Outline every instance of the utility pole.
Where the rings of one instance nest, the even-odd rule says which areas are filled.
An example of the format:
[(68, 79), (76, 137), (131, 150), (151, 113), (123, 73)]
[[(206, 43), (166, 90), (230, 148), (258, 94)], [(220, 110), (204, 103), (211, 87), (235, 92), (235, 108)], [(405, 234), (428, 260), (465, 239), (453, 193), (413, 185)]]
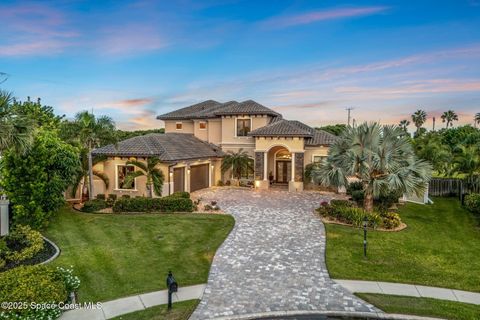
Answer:
[(354, 129), (356, 126), (356, 121), (354, 117), (352, 120), (352, 125)]
[(435, 131), (435, 120), (436, 120), (434, 116), (433, 118), (433, 131)]
[(347, 108), (346, 109), (348, 113), (348, 119), (347, 123), (349, 127), (350, 126), (351, 112), (351, 110), (355, 109), (353, 107), (349, 107)]

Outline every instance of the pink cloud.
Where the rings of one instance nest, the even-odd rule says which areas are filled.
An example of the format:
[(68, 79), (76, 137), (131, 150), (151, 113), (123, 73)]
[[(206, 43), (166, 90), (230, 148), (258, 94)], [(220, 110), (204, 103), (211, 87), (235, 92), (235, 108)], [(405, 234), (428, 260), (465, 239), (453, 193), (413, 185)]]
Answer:
[(308, 24), (320, 21), (339, 19), (351, 17), (357, 17), (375, 14), (386, 11), (389, 7), (377, 6), (372, 7), (345, 8), (322, 10), (309, 12), (301, 14), (274, 17), (265, 21), (263, 24), (270, 27), (279, 28)]

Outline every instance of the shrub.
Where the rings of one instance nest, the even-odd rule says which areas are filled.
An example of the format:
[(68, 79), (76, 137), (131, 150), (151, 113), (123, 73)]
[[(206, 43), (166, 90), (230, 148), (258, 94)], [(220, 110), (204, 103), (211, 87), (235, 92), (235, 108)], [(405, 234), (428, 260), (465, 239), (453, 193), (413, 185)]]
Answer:
[(334, 205), (336, 204), (319, 207), (317, 210), (322, 216), (328, 217), (344, 223), (350, 224), (354, 226), (359, 227), (363, 226), (363, 223), (366, 217), (367, 219), (369, 227), (375, 228), (381, 224), (381, 216), (375, 213), (370, 213), (360, 208), (355, 207), (351, 206), (341, 205)]
[(82, 207), (81, 211), (90, 213), (95, 212), (97, 212), (108, 207), (107, 203), (105, 200), (97, 199), (92, 199), (94, 200), (89, 200), (85, 202), (83, 207)]
[[(44, 265), (37, 265), (35, 266), (22, 266), (0, 273), (0, 301), (36, 303), (58, 303), (67, 301), (68, 293), (63, 276), (55, 268)], [(0, 314), (0, 318), (9, 319), (55, 319), (60, 315), (61, 311), (57, 308), (38, 310), (30, 308), (17, 309), (13, 310), (5, 310)]]
[(222, 180), (218, 180), (217, 182), (217, 186), (224, 186), (224, 182)]
[(360, 181), (356, 181), (349, 183), (346, 189), (346, 193), (349, 195), (353, 195), (353, 192), (358, 191), (362, 191), (363, 193), (363, 183)]
[(364, 191), (362, 190), (353, 190), (351, 194), (352, 199), (356, 204), (360, 206), (363, 205), (364, 197)]
[(113, 207), (114, 204), (117, 199), (117, 195), (115, 194), (109, 194), (107, 199), (106, 202), (108, 207)]
[(123, 194), (125, 195), (121, 195), (121, 198), (131, 198), (131, 196), (127, 194)]
[(374, 199), (374, 204), (377, 210), (381, 212), (387, 212), (394, 204), (398, 203), (398, 201), (402, 194), (394, 191), (395, 192), (390, 192), (386, 195), (382, 195)]
[(101, 200), (106, 200), (106, 198), (105, 194), (97, 194), (96, 199)]
[(347, 200), (332, 199), (330, 202), (330, 205), (333, 206), (340, 206), (353, 207), (353, 203)]
[(468, 210), (476, 214), (480, 214), (480, 194), (476, 193), (474, 194), (470, 194), (465, 196), (465, 206), (467, 209)]
[(399, 215), (396, 213), (390, 212), (386, 212), (388, 213), (381, 213), (382, 225), (383, 228), (388, 229), (393, 229), (399, 227), (401, 223), (401, 219)]
[(175, 192), (172, 194), (166, 197), (172, 197), (185, 198), (189, 199), (190, 197), (190, 193), (188, 192), (182, 192), (178, 191), (180, 192)]
[(65, 204), (64, 193), (68, 186), (73, 183), (81, 166), (77, 149), (59, 138), (55, 130), (38, 129), (35, 135), (33, 144), (26, 154), (22, 155), (14, 150), (9, 150), (2, 154), (1, 185), (13, 206), (13, 220), (15, 224), (29, 225), (34, 228), (40, 228), (46, 225), (53, 214)]
[(366, 218), (368, 222), (366, 226), (374, 228), (380, 226), (386, 229), (390, 229), (398, 227), (401, 223), (401, 220), (398, 214), (394, 213), (385, 213), (381, 214), (374, 212), (367, 212), (361, 208), (355, 207), (350, 202), (335, 200), (337, 201), (332, 200), (330, 204), (323, 204), (316, 210), (320, 215), (357, 227), (362, 227), (365, 219)]
[(193, 203), (191, 199), (187, 198), (177, 197), (167, 196), (169, 197), (157, 198), (147, 198), (143, 197), (126, 199), (120, 199), (116, 201), (113, 207), (113, 212), (193, 212)]
[(16, 264), (33, 257), (38, 253), (43, 250), (44, 246), (44, 241), (42, 235), (37, 231), (33, 230), (28, 226), (17, 225), (12, 231), (9, 235), (5, 237), (6, 250), (2, 250), (4, 254), (2, 258), (7, 261), (10, 261)]

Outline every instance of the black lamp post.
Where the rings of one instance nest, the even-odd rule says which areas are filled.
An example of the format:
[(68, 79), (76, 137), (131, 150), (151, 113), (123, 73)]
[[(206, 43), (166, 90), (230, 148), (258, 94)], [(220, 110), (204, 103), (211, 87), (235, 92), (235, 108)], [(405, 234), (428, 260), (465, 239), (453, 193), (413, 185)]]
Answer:
[(364, 233), (363, 247), (364, 251), (364, 256), (366, 259), (367, 255), (367, 229), (368, 221), (367, 217), (364, 217), (363, 223)]

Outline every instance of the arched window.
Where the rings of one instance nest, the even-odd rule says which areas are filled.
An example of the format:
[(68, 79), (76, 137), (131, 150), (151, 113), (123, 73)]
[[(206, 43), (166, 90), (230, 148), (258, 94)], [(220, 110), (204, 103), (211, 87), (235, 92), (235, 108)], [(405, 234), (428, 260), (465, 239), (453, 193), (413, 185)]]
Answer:
[(291, 160), (291, 153), (286, 150), (282, 150), (276, 153), (276, 160)]

